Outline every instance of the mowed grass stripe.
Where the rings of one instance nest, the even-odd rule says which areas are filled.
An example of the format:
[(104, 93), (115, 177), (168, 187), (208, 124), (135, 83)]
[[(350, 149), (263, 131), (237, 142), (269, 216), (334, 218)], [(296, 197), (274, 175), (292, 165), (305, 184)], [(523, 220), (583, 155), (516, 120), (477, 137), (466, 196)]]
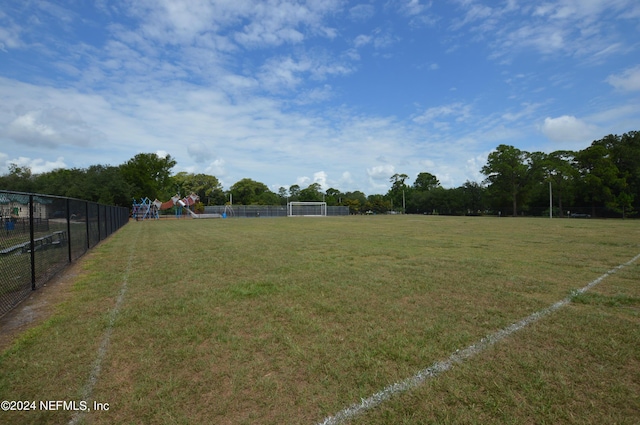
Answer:
[[(82, 391), (81, 400), (87, 402), (88, 406), (93, 406), (92, 400), (93, 391), (100, 374), (103, 361), (108, 349), (114, 324), (117, 318), (126, 293), (129, 276), (136, 247), (136, 242), (135, 238), (133, 242), (128, 248), (128, 261), (122, 279), (121, 287), (114, 306), (109, 315), (109, 320), (107, 326), (101, 338), (101, 342), (99, 347), (89, 376)], [(69, 425), (74, 425), (79, 423), (89, 411), (82, 409), (74, 412), (74, 416), (70, 420)]]
[[(2, 355), (1, 367), (14, 373), (0, 379), (0, 389), (5, 398), (15, 393), (37, 399), (81, 397), (83, 378), (76, 379), (71, 392), (62, 393), (46, 378), (68, 362), (67, 350), (91, 353), (74, 366), (85, 380), (119, 291), (127, 247), (136, 244), (125, 300), (116, 319), (93, 399), (111, 404), (110, 412), (91, 412), (84, 417), (87, 423), (314, 423), (390, 385), (500, 329), (547, 306), (628, 259), (638, 250), (639, 230), (633, 221), (553, 220), (397, 216), (312, 219), (255, 219), (148, 221), (129, 224), (86, 259), (87, 274), (77, 283), (75, 298), (61, 307), (46, 329), (38, 330), (38, 344), (25, 345), (22, 340)], [(52, 353), (34, 375), (23, 363), (40, 358), (36, 350)], [(37, 415), (37, 423), (61, 423), (51, 412)], [(63, 340), (43, 337), (54, 330), (69, 336)], [(36, 416), (16, 414), (15, 418), (27, 420)], [(83, 327), (96, 330), (75, 336)], [(40, 386), (24, 384), (44, 380)], [(410, 405), (420, 413), (422, 406)]]

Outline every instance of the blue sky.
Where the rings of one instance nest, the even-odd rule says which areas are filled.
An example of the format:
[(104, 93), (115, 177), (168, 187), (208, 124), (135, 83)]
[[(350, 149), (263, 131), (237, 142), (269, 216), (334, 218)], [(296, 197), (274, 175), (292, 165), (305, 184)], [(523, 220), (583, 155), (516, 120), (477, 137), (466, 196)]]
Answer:
[(387, 193), (393, 173), (407, 173), (411, 185), (419, 172), (434, 173), (446, 188), (484, 179), (480, 172), (490, 151), (504, 143), (529, 151), (579, 150), (608, 134), (640, 130), (640, 2), (633, 0), (478, 1), (474, 0), (303, 1), (203, 0), (54, 1), (4, 0), (0, 6), (0, 173), (6, 173), (10, 163), (31, 167), (33, 173), (98, 164), (119, 165), (139, 153), (170, 154), (178, 163), (174, 170), (216, 175), (226, 189), (244, 177), (263, 182), (273, 190), (295, 184), (305, 187), (315, 182), (344, 191), (360, 190), (367, 194)]

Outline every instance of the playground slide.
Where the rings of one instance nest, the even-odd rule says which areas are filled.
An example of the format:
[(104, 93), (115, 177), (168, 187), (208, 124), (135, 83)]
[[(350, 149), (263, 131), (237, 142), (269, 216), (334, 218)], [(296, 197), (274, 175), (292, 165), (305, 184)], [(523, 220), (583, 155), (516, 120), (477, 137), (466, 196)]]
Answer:
[(154, 202), (154, 205), (160, 210), (165, 210), (173, 207), (178, 201), (180, 199), (178, 195), (175, 195), (169, 200), (165, 202), (158, 201), (157, 198)]
[[(190, 209), (189, 208), (185, 208), (190, 214), (193, 218), (199, 218), (198, 214), (197, 214)], [(178, 204), (183, 207), (186, 207), (186, 203), (182, 200), (178, 200)]]

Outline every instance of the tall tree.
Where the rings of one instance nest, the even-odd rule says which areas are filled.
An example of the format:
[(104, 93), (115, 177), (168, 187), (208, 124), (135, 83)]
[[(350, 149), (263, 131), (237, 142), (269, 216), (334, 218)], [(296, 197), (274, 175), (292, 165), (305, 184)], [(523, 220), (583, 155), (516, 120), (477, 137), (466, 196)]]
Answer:
[(618, 176), (621, 180), (617, 189), (614, 194), (616, 200), (612, 208), (625, 216), (629, 213), (634, 213), (640, 210), (640, 132), (632, 131), (621, 136), (613, 135), (609, 135), (600, 140), (592, 142), (593, 144), (602, 145), (607, 149), (610, 159), (614, 163), (618, 170)]
[(192, 193), (197, 194), (204, 205), (223, 205), (226, 201), (226, 197), (222, 189), (222, 186), (219, 181), (215, 176), (200, 173), (196, 174), (181, 172), (172, 177), (176, 190), (181, 196), (186, 196)]
[(287, 201), (288, 201), (289, 195), (288, 190), (284, 187), (280, 187), (278, 192), (278, 196), (280, 199), (280, 205), (286, 205)]
[(120, 166), (121, 173), (126, 181), (131, 185), (133, 197), (138, 198), (146, 197), (150, 199), (167, 199), (174, 194), (175, 188), (171, 188), (171, 169), (176, 165), (176, 161), (169, 155), (162, 157), (154, 153), (140, 153)]
[(35, 179), (35, 190), (42, 193), (75, 198), (86, 200), (94, 201), (93, 197), (88, 188), (91, 184), (88, 184), (86, 174), (84, 170), (77, 168), (66, 169), (60, 168), (38, 175)]
[(463, 194), (464, 206), (468, 213), (475, 214), (480, 213), (486, 209), (485, 200), (485, 188), (477, 182), (472, 182), (467, 180), (462, 186), (461, 189)]
[(299, 192), (299, 201), (322, 201), (321, 185), (318, 183), (311, 183), (308, 187), (304, 189)]
[(420, 172), (417, 176), (415, 181), (413, 187), (418, 190), (431, 190), (436, 188), (440, 186), (440, 183), (436, 176), (430, 173), (426, 172)]
[(365, 211), (371, 211), (377, 214), (382, 214), (386, 213), (391, 210), (391, 202), (383, 195), (377, 194), (375, 195), (369, 195), (365, 204)]
[(408, 179), (408, 175), (397, 173), (390, 177), (390, 182), (393, 184), (387, 194), (388, 199), (391, 201), (392, 207), (397, 209), (405, 206), (406, 195), (406, 191), (409, 187), (404, 183)]
[(512, 205), (512, 212), (513, 216), (517, 215), (518, 200), (524, 197), (526, 193), (526, 186), (528, 182), (528, 167), (526, 163), (527, 153), (509, 145), (499, 145), (496, 150), (490, 153), (488, 157), (488, 163), (482, 169), (482, 173), (487, 176), (486, 181), (493, 195), (498, 198), (502, 197), (506, 195), (510, 200)]
[(14, 163), (10, 163), (9, 166), (9, 173), (0, 177), (0, 188), (6, 190), (24, 192), (33, 192), (34, 186), (33, 176), (30, 167), (21, 167)]
[(557, 199), (560, 217), (564, 217), (564, 201), (571, 198), (572, 190), (578, 176), (577, 165), (575, 159), (575, 153), (571, 151), (562, 150), (555, 151), (547, 155), (544, 166), (545, 170), (545, 174), (547, 181), (551, 182), (553, 196)]
[(107, 205), (131, 206), (131, 190), (129, 185), (125, 180), (118, 167), (101, 165), (92, 165), (84, 171), (86, 181), (85, 188), (87, 197), (82, 198)]
[(413, 213), (431, 213), (438, 209), (434, 202), (436, 198), (435, 191), (437, 189), (442, 189), (436, 176), (427, 172), (422, 172), (417, 175), (415, 182), (412, 187), (405, 189), (406, 208), (406, 212)]
[(343, 194), (342, 202), (344, 206), (348, 206), (351, 214), (358, 214), (362, 213), (366, 203), (367, 203), (367, 198), (365, 194), (360, 191), (356, 191), (352, 192), (347, 192)]
[(270, 191), (267, 186), (263, 183), (255, 181), (249, 178), (244, 178), (232, 185), (230, 191), (233, 197), (233, 203), (246, 205), (257, 204), (276, 204), (278, 199), (276, 194)]
[(326, 200), (328, 206), (335, 206), (341, 204), (342, 194), (338, 189), (332, 188), (330, 188), (325, 191), (325, 202)]
[(604, 144), (594, 143), (591, 146), (577, 153), (577, 158), (581, 175), (581, 187), (583, 195), (591, 204), (592, 212), (592, 216), (596, 216), (596, 206), (611, 207), (615, 208), (616, 204), (616, 189), (620, 188), (624, 183), (619, 177), (619, 171), (612, 159), (609, 152)]
[(620, 144), (614, 155), (619, 170), (625, 174), (628, 185), (628, 190), (632, 199), (633, 208), (636, 213), (640, 212), (640, 131), (632, 131), (622, 135), (620, 139)]
[(300, 193), (300, 186), (296, 184), (289, 186), (289, 201), (299, 201)]

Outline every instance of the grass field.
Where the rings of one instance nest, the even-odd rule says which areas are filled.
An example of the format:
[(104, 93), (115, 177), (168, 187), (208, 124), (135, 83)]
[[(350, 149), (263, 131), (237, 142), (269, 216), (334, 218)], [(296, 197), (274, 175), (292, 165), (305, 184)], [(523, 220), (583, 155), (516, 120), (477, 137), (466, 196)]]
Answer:
[[(574, 294), (572, 302), (410, 391), (403, 392), (348, 421), (355, 424), (462, 424), (513, 423), (638, 424), (640, 416), (640, 260), (628, 263), (640, 253), (640, 225), (639, 221), (416, 216), (335, 217), (330, 218), (133, 221), (84, 257), (70, 297), (42, 324), (26, 332), (0, 355), (0, 400), (86, 401), (91, 412), (57, 411), (0, 412), (0, 423), (64, 424), (316, 424), (435, 363), (528, 316)], [(628, 264), (583, 294), (574, 292), (623, 263)], [(93, 402), (108, 403), (109, 411), (93, 411)]]

